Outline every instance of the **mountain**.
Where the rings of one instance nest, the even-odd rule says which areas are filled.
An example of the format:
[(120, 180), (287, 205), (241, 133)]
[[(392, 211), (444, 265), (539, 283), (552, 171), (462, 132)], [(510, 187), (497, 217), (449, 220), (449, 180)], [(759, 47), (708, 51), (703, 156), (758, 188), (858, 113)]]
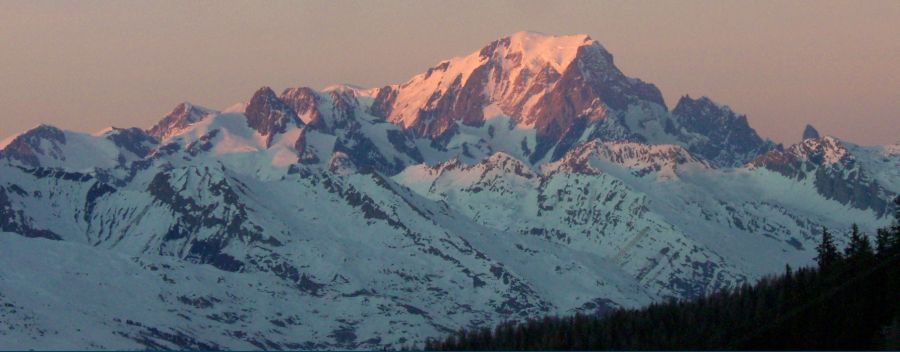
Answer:
[(802, 139), (802, 140), (811, 139), (817, 139), (821, 138), (819, 132), (811, 125), (807, 124), (803, 132)]
[(535, 135), (530, 147), (524, 141), (522, 149), (531, 148), (527, 153), (532, 162), (543, 159), (550, 150), (557, 146), (559, 156), (570, 143), (564, 139), (578, 138), (585, 124), (603, 119), (610, 109), (623, 110), (632, 104), (641, 101), (664, 106), (661, 94), (655, 86), (627, 77), (614, 66), (612, 56), (598, 43), (583, 35), (556, 37), (529, 32), (520, 32), (493, 42), (476, 53), (442, 62), (401, 85), (388, 86), (381, 89), (375, 99), (372, 112), (411, 131), (417, 136), (440, 140), (445, 148), (462, 127), (483, 127), (487, 120), (499, 116), (508, 116), (512, 125), (534, 130)]
[(760, 156), (753, 161), (753, 165), (771, 170), (802, 183), (805, 182), (813, 184), (818, 193), (830, 199), (862, 209), (869, 209), (882, 216), (888, 211), (892, 195), (898, 192), (894, 189), (887, 189), (878, 182), (879, 177), (888, 182), (894, 177), (879, 174), (893, 169), (896, 175), (896, 161), (891, 161), (896, 154), (884, 154), (872, 157), (872, 151), (861, 148), (854, 154), (838, 139), (827, 136), (819, 138), (806, 138), (801, 142), (783, 150), (774, 150)]
[(182, 102), (149, 130), (113, 128), (90, 135), (42, 125), (10, 139), (0, 151), (0, 240), (12, 255), (0, 257), (0, 297), (12, 329), (0, 330), (0, 348), (363, 349), (398, 348), (457, 330), (551, 314), (600, 313), (676, 298), (690, 298), (751, 282), (785, 267), (810, 264), (821, 226), (842, 230), (857, 222), (869, 231), (890, 221), (890, 199), (900, 192), (900, 148), (893, 146), (862, 147), (826, 135), (786, 147), (761, 138), (743, 116), (707, 98), (682, 98), (670, 112), (656, 86), (625, 75), (615, 66), (611, 54), (587, 36), (553, 36), (524, 31), (496, 40), (473, 54), (444, 61), (402, 84), (367, 89), (341, 84), (318, 90), (306, 87), (256, 90), (248, 101), (220, 111)]
[(197, 106), (195, 106), (189, 102), (185, 102), (175, 107), (172, 112), (161, 120), (146, 132), (158, 140), (162, 140), (166, 139), (180, 130), (185, 128), (201, 120), (207, 115), (213, 112), (212, 110)]
[(671, 113), (677, 122), (684, 130), (706, 137), (689, 145), (690, 150), (717, 165), (728, 166), (739, 166), (776, 147), (772, 142), (763, 140), (749, 125), (746, 116), (735, 114), (729, 107), (719, 105), (706, 97), (694, 99), (688, 96), (683, 96)]
[[(896, 291), (900, 284), (900, 225), (880, 229), (876, 246), (856, 236), (840, 255), (837, 248), (822, 241), (824, 259), (831, 250), (834, 256), (831, 260), (820, 259), (818, 267), (787, 268), (782, 274), (769, 276), (752, 285), (748, 285), (691, 300), (670, 301), (636, 309), (622, 309), (603, 316), (576, 315), (560, 317), (552, 316), (530, 319), (524, 322), (505, 322), (497, 326), (463, 330), (441, 339), (427, 341), (424, 350), (652, 350), (663, 349), (686, 350), (719, 350), (728, 349), (751, 350), (835, 350), (896, 350), (900, 345), (900, 308), (896, 301)], [(853, 313), (849, 314), (832, 314), (838, 311)]]

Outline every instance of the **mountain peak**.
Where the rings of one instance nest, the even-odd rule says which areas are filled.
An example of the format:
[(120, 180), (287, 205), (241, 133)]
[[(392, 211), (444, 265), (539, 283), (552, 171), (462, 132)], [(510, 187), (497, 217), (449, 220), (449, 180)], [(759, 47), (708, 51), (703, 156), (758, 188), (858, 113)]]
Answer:
[(693, 98), (689, 95), (685, 95), (680, 98), (673, 111), (683, 109), (695, 108), (717, 110), (724, 112), (733, 112), (729, 106), (720, 104), (706, 96), (702, 96), (698, 98)]
[(504, 59), (509, 60), (513, 64), (518, 64), (521, 69), (526, 69), (533, 73), (550, 65), (556, 72), (561, 74), (575, 58), (580, 47), (594, 43), (589, 36), (583, 34), (575, 35), (558, 36), (529, 31), (518, 32), (494, 42), (484, 49), (494, 48), (495, 52), (502, 53)]
[(120, 128), (112, 127), (101, 136), (113, 142), (119, 148), (130, 151), (137, 156), (143, 158), (150, 154), (152, 150), (159, 142), (154, 136), (140, 128)]
[(326, 87), (322, 89), (323, 92), (330, 93), (336, 92), (339, 93), (351, 93), (355, 96), (362, 97), (374, 97), (378, 92), (378, 88), (365, 88), (354, 84), (343, 83), (339, 84), (333, 84)]
[(293, 109), (302, 122), (316, 128), (327, 128), (322, 115), (319, 110), (319, 96), (317, 92), (311, 88), (307, 87), (286, 88), (279, 98), (292, 109)]
[(157, 140), (162, 141), (176, 134), (184, 128), (201, 120), (206, 116), (213, 112), (212, 110), (198, 106), (186, 101), (178, 105), (167, 115), (154, 126), (146, 131), (149, 135), (155, 137)]
[(813, 139), (819, 139), (820, 135), (818, 131), (811, 125), (807, 124), (803, 132), (802, 139), (802, 140)]
[(402, 84), (380, 89), (369, 111), (373, 114), (410, 130), (416, 135), (449, 141), (459, 130), (458, 124), (475, 127), (483, 126), (487, 120), (500, 115), (510, 116), (513, 124), (522, 128), (537, 130), (539, 148), (530, 159), (538, 160), (566, 135), (576, 139), (586, 123), (602, 120), (610, 110), (621, 111), (633, 104), (644, 102), (666, 106), (656, 86), (625, 75), (614, 65), (612, 55), (587, 35), (554, 36), (535, 32), (518, 32), (496, 40), (474, 53), (444, 61)]
[(13, 137), (13, 139), (18, 138), (35, 138), (33, 137), (42, 138), (59, 139), (65, 137), (61, 137), (65, 133), (61, 129), (55, 126), (45, 123), (41, 123), (32, 128), (29, 129)]
[(65, 143), (65, 134), (63, 130), (51, 125), (42, 123), (26, 131), (15, 136), (11, 137), (8, 144), (13, 144), (17, 142), (28, 143), (39, 143), (40, 139), (45, 139), (63, 143)]
[(853, 157), (841, 141), (834, 137), (828, 135), (823, 137), (814, 139), (806, 139), (800, 143), (791, 147), (791, 151), (799, 156), (810, 160), (818, 164), (824, 164), (828, 165), (835, 164), (849, 157)]
[(264, 98), (266, 99), (271, 98), (275, 98), (276, 94), (271, 87), (267, 86), (262, 86), (256, 91), (251, 99), (251, 104), (254, 99)]
[(286, 128), (291, 124), (299, 127), (303, 125), (300, 119), (292, 108), (279, 98), (273, 90), (269, 87), (265, 86), (257, 90), (246, 107), (245, 113), (249, 127), (253, 128), (266, 138), (266, 147), (270, 146), (273, 136), (279, 133), (285, 132)]
[(4, 142), (5, 144), (0, 151), (0, 158), (15, 159), (26, 165), (34, 167), (40, 166), (39, 156), (47, 154), (58, 156), (63, 154), (61, 147), (67, 143), (66, 133), (57, 127), (45, 124), (41, 124)]
[(727, 106), (719, 104), (705, 96), (695, 99), (685, 94), (679, 101), (672, 111), (672, 115), (679, 125), (689, 132), (698, 134), (706, 138), (706, 142), (692, 145), (691, 151), (706, 158), (715, 164), (733, 166), (740, 165), (749, 161), (773, 147), (772, 143), (761, 138), (749, 124), (745, 115), (737, 114)]

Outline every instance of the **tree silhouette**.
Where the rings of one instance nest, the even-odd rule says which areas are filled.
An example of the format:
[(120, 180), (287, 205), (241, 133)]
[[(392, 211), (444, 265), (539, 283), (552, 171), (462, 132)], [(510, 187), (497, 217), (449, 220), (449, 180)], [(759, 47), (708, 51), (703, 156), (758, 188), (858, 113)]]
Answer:
[(835, 245), (833, 235), (823, 226), (820, 243), (817, 247), (817, 255), (816, 259), (819, 266), (822, 270), (830, 270), (837, 261), (841, 259), (840, 253)]

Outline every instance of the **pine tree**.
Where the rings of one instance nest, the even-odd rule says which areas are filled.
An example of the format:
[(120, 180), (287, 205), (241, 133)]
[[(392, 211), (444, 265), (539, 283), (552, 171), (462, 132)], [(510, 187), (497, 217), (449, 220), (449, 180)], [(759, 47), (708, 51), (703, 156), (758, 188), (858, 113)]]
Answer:
[(817, 248), (818, 255), (817, 255), (816, 259), (820, 268), (824, 271), (829, 270), (840, 258), (840, 254), (834, 242), (833, 235), (823, 226), (821, 241)]
[(878, 229), (876, 233), (876, 251), (879, 256), (888, 256), (891, 246), (892, 236), (891, 232), (886, 229)]
[(894, 216), (896, 221), (900, 222), (900, 195), (899, 195), (893, 200), (894, 206)]
[(845, 255), (848, 257), (854, 256), (857, 253), (862, 242), (862, 236), (859, 231), (858, 225), (854, 223), (851, 228), (850, 240), (848, 245), (845, 249)]
[(845, 250), (846, 257), (851, 258), (869, 258), (874, 254), (870, 240), (859, 231), (859, 226), (853, 223), (851, 231), (850, 241)]

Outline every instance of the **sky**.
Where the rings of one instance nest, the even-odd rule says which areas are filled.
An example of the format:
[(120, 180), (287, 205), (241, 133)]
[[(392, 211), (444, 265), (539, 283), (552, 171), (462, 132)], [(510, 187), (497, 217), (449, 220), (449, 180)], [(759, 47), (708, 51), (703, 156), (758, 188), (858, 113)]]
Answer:
[(258, 87), (270, 86), (277, 91), (294, 86), (321, 88), (339, 82), (371, 87), (404, 82), (442, 60), (474, 52), (491, 41), (517, 31), (530, 30), (551, 34), (587, 34), (604, 45), (614, 56), (616, 65), (626, 74), (658, 85), (671, 109), (681, 95), (707, 96), (745, 115), (761, 136), (786, 144), (798, 141), (807, 122), (822, 132), (864, 145), (900, 142), (900, 1), (720, 1), (445, 1), (34, 1), (2, 0), (0, 8), (0, 139), (43, 123), (78, 131), (95, 132), (108, 126), (149, 128), (183, 100), (218, 110), (247, 100)]

